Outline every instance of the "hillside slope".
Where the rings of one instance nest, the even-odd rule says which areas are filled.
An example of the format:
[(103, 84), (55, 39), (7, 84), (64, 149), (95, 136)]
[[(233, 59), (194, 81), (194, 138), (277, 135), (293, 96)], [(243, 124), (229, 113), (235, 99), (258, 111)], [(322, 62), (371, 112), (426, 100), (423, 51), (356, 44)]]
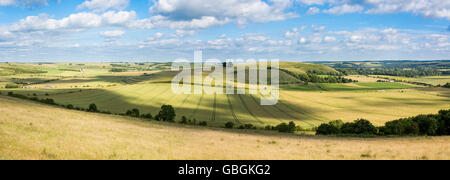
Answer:
[(0, 159), (368, 159), (450, 159), (450, 137), (409, 138), (369, 139), (317, 137), (313, 136), (294, 136), (262, 132), (235, 131), (181, 126), (177, 125), (142, 121), (136, 119), (66, 110), (58, 108), (0, 96)]
[(320, 64), (303, 63), (293, 62), (280, 62), (280, 69), (283, 69), (291, 72), (296, 73), (304, 74), (308, 72), (315, 72), (318, 74), (334, 74), (339, 72), (330, 67)]

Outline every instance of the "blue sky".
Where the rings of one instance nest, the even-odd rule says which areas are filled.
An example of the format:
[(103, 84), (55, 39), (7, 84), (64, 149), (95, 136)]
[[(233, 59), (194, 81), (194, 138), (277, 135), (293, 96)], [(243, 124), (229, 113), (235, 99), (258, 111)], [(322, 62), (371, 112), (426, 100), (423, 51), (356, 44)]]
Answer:
[(23, 62), (63, 61), (67, 62), (154, 61), (170, 61), (180, 58), (192, 59), (194, 50), (203, 50), (205, 58), (229, 59), (248, 58), (280, 59), (286, 61), (354, 60), (431, 60), (450, 59), (450, 1), (433, 0), (254, 0), (75, 0), (0, 0), (0, 61)]

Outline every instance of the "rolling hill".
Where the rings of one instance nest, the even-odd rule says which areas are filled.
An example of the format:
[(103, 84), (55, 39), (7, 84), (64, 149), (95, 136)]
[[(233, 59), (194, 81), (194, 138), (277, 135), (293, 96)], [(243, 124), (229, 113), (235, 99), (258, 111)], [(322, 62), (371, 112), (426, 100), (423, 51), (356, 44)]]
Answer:
[(450, 159), (450, 137), (404, 138), (379, 138), (373, 139), (351, 138), (341, 138), (291, 135), (267, 132), (239, 130), (227, 130), (211, 128), (203, 128), (153, 122), (149, 122), (131, 118), (74, 111), (39, 104), (7, 97), (0, 95), (0, 113), (0, 159), (208, 159), (230, 160), (241, 159), (392, 159)]

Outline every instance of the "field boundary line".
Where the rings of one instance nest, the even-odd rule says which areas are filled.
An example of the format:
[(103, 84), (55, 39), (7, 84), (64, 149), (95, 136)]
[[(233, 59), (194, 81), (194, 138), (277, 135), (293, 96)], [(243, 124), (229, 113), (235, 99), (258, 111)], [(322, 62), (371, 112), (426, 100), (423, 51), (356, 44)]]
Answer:
[(229, 95), (226, 95), (227, 97), (229, 108), (232, 114), (232, 116), (236, 122), (236, 123), (240, 124), (240, 122), (236, 115), (232, 106), (232, 105)]
[(249, 109), (247, 104), (244, 100), (242, 96), (242, 94), (240, 94), (238, 95), (240, 100), (244, 106), (244, 107), (251, 116), (261, 124), (264, 124), (264, 122), (259, 119), (254, 113), (249, 110), (251, 109)]
[(196, 108), (191, 114), (189, 117), (190, 119), (194, 117), (194, 116), (197, 112), (199, 108), (204, 97), (204, 93), (202, 93), (201, 97), (198, 102)]
[(216, 110), (217, 104), (216, 99), (217, 101), (216, 97), (217, 99), (217, 93), (215, 93), (214, 96), (213, 110), (212, 114), (211, 121), (215, 121), (216, 119)]

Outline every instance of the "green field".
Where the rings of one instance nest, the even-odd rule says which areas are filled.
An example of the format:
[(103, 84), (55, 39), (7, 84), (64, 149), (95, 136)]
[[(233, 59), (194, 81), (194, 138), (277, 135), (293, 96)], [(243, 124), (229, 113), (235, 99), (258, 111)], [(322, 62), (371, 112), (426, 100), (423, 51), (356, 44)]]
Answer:
[(0, 160), (35, 159), (58, 159), (84, 159), (107, 160), (112, 159), (131, 160), (135, 159), (194, 160), (234, 160), (238, 159), (253, 160), (277, 160), (284, 159), (288, 160), (305, 159), (411, 159), (450, 159), (450, 137), (416, 137), (394, 138), (344, 138), (283, 134), (266, 131), (238, 130), (227, 130), (215, 128), (205, 128), (169, 123), (151, 122), (134, 118), (69, 110), (12, 98), (0, 96), (0, 111), (2, 115), (0, 119)]
[(444, 85), (448, 83), (450, 83), (450, 76), (428, 76), (415, 78), (401, 77), (394, 76), (378, 75), (372, 75), (372, 77), (377, 77), (393, 79), (400, 81), (403, 81), (416, 82), (434, 85), (434, 86), (439, 85)]
[[(402, 83), (389, 83), (363, 82), (344, 84), (335, 84), (325, 83), (317, 84), (311, 83), (307, 85), (282, 71), (280, 75), (281, 87), (281, 100), (276, 106), (260, 106), (260, 95), (240, 95), (208, 94), (196, 95), (174, 94), (171, 89), (171, 81), (176, 72), (167, 72), (167, 64), (155, 64), (149, 63), (144, 65), (132, 64), (91, 64), (77, 65), (60, 64), (26, 65), (27, 67), (42, 66), (47, 73), (41, 74), (35, 74), (25, 73), (2, 77), (4, 81), (15, 82), (19, 76), (20, 81), (28, 81), (32, 83), (24, 86), (28, 89), (4, 89), (0, 90), (4, 94), (11, 91), (31, 97), (35, 96), (39, 98), (52, 98), (59, 104), (66, 105), (71, 104), (76, 107), (87, 108), (91, 103), (95, 103), (101, 111), (107, 111), (117, 114), (124, 113), (129, 109), (137, 108), (143, 113), (157, 114), (161, 106), (167, 104), (174, 106), (177, 114), (177, 122), (183, 116), (200, 121), (207, 121), (210, 126), (222, 127), (226, 122), (233, 122), (237, 124), (252, 124), (259, 127), (293, 121), (303, 128), (310, 129), (316, 127), (322, 123), (338, 119), (348, 122), (360, 118), (367, 118), (377, 125), (383, 125), (384, 122), (399, 118), (412, 116), (424, 113), (434, 113), (439, 110), (450, 108), (448, 90), (443, 88), (437, 89), (419, 87)], [(308, 71), (307, 68), (311, 66), (315, 71), (332, 71), (327, 66), (296, 63), (282, 63), (281, 67), (299, 68), (298, 71)], [(126, 68), (127, 72), (110, 72), (110, 69), (118, 67)], [(41, 82), (36, 80), (36, 76), (42, 79), (54, 79), (50, 82)], [(84, 73), (75, 70), (81, 66), (85, 68)]]

